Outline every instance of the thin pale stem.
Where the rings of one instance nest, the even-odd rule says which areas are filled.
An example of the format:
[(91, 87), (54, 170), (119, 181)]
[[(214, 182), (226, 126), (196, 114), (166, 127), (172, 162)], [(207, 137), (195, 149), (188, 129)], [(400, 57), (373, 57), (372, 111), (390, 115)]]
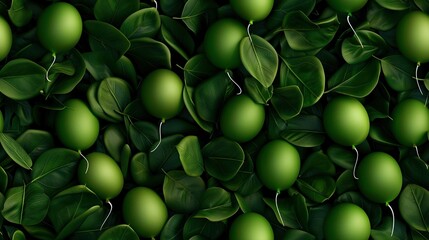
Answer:
[(249, 38), (251, 42), (252, 44), (253, 42), (250, 32), (250, 28), (253, 23), (253, 21), (250, 21), (247, 27), (247, 33)]
[(429, 169), (429, 166), (420, 156), (418, 148), (415, 144), (413, 147), (415, 148), (416, 154), (419, 160), (423, 162), (421, 163), (424, 163), (426, 167), (426, 169)]
[(283, 227), (284, 225), (284, 223), (279, 209), (278, 204), (278, 197), (280, 193), (280, 191), (279, 189), (276, 193), (275, 200), (275, 204), (277, 212), (279, 216), (280, 221), (282, 225)]
[(156, 0), (151, 0), (153, 1), (155, 5), (155, 9), (158, 9), (158, 4)]
[(422, 96), (423, 94), (423, 92), (420, 86), (419, 81), (418, 74), (418, 70), (420, 66), (420, 63), (418, 62), (415, 69), (415, 75), (416, 83), (418, 87), (419, 91), (421, 94)]
[(390, 204), (388, 203), (386, 203), (386, 206), (389, 207), (390, 210), (392, 215), (392, 226), (391, 231), (391, 235), (392, 237), (394, 232), (395, 226), (395, 216), (394, 211)]
[(347, 21), (350, 27), (358, 41), (361, 46), (361, 48), (365, 48), (364, 47), (359, 37), (351, 24), (350, 19), (350, 15), (347, 16)]
[(229, 71), (227, 70), (226, 72), (230, 80), (236, 85), (239, 90), (239, 92), (235, 95), (240, 95), (242, 92), (242, 90), (240, 86), (237, 82), (235, 82), (231, 75)]
[(86, 175), (89, 169), (89, 163), (88, 159), (84, 156), (80, 150), (78, 152), (81, 156), (86, 162), (86, 168), (85, 173)]
[(112, 204), (109, 200), (105, 201), (109, 204), (110, 208), (108, 214), (104, 220), (102, 224), (103, 225), (101, 225), (99, 230), (101, 231), (102, 230), (104, 225), (107, 221), (111, 214), (113, 209), (113, 205)]
[(356, 170), (359, 157), (359, 153), (356, 147), (354, 146), (352, 146), (352, 149), (355, 150), (356, 154), (355, 165), (354, 163), (353, 171), (353, 175), (354, 179), (357, 179), (355, 180), (359, 179), (356, 175)]
[(153, 149), (149, 152), (154, 152), (159, 146), (161, 144), (162, 136), (162, 125), (164, 121), (162, 121), (164, 120), (160, 121), (159, 128), (158, 127), (159, 140), (157, 144), (154, 149)]
[(53, 66), (56, 61), (56, 54), (54, 53), (52, 53), (53, 60), (47, 70), (45, 75), (46, 79), (48, 82), (52, 82), (53, 81), (49, 79), (49, 72), (50, 70)]

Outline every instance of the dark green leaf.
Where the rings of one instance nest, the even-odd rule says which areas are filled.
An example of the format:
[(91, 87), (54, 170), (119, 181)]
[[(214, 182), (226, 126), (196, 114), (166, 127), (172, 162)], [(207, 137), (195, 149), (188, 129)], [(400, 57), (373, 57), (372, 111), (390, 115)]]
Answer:
[(116, 26), (120, 25), (126, 17), (140, 9), (140, 1), (136, 0), (97, 0), (94, 6), (94, 14), (96, 19), (101, 21), (108, 22)]
[(183, 239), (182, 234), (183, 236), (183, 227), (185, 223), (186, 219), (186, 215), (182, 214), (173, 214), (165, 224), (160, 234), (160, 240), (179, 240)]
[(161, 1), (158, 3), (163, 13), (164, 13), (169, 16), (176, 16), (180, 15), (186, 0), (163, 0), (165, 1)]
[(89, 52), (82, 54), (83, 57), (85, 62), (86, 68), (91, 75), (95, 80), (100, 81), (108, 77), (113, 76), (113, 75), (110, 68), (109, 67), (107, 62), (108, 56), (105, 52)]
[(129, 54), (130, 58), (134, 61), (135, 66), (142, 72), (149, 72), (158, 68), (164, 68), (171, 69), (171, 54), (169, 48), (163, 43), (153, 39), (143, 37), (145, 38), (140, 38), (131, 40), (131, 46), (127, 54)]
[(339, 166), (340, 166), (346, 169), (352, 169), (354, 165), (356, 157), (356, 153), (350, 148), (345, 148), (338, 145), (330, 145), (327, 150), (327, 154), (332, 161)]
[(341, 194), (336, 200), (336, 202), (340, 203), (344, 202), (353, 203), (362, 208), (366, 213), (371, 223), (371, 226), (378, 226), (382, 219), (382, 210), (379, 204), (372, 202), (364, 197), (363, 195), (355, 191), (351, 191)]
[(11, 3), (10, 8), (8, 11), (9, 18), (15, 26), (20, 27), (22, 27), (28, 24), (31, 20), (33, 16), (33, 11), (26, 5), (26, 1), (24, 0), (12, 0)]
[[(278, 222), (282, 223), (283, 220), (284, 225), (291, 228), (305, 230), (308, 226), (308, 211), (305, 198), (301, 194), (297, 194), (287, 198), (283, 199), (279, 199), (278, 204), (278, 208), (280, 212), (281, 220), (278, 213), (277, 208), (273, 199), (269, 199), (263, 198), (266, 203), (272, 210), (275, 214)], [(281, 198), (281, 195), (278, 196)]]
[(184, 67), (184, 80), (187, 86), (192, 86), (192, 87), (216, 74), (219, 70), (219, 69), (214, 66), (209, 60), (206, 56), (205, 54), (198, 54), (196, 55), (195, 55), (187, 61)]
[(22, 146), (14, 139), (8, 135), (0, 132), (0, 144), (11, 159), (20, 166), (26, 169), (31, 169), (32, 165), (32, 160), (28, 154)]
[(326, 201), (331, 198), (335, 191), (336, 187), (335, 181), (332, 177), (326, 176), (320, 177), (314, 177), (299, 179), (297, 181), (297, 185), (301, 192), (308, 198), (313, 201), (318, 203), (322, 203)]
[(383, 240), (387, 239), (398, 240), (407, 240), (408, 238), (406, 225), (400, 219), (396, 218), (395, 221), (395, 227), (394, 231), (393, 236), (391, 236), (392, 224), (392, 218), (391, 216), (388, 216), (384, 217), (381, 223), (376, 229), (372, 229), (371, 232), (371, 237), (375, 240)]
[(396, 25), (403, 15), (407, 13), (407, 11), (397, 11), (389, 10), (379, 5), (376, 1), (371, 1), (373, 2), (368, 2), (368, 8), (367, 17), (369, 24), (370, 27), (378, 30), (385, 31), (389, 30), (396, 26)]
[(321, 205), (317, 205), (309, 208), (309, 222), (308, 224), (309, 228), (309, 232), (316, 236), (316, 239), (323, 239), (324, 235), (323, 231), (323, 227), (325, 219), (329, 211), (329, 205), (325, 204)]
[(416, 66), (416, 64), (412, 62), (403, 56), (401, 55), (390, 55), (380, 60), (381, 62), (381, 66), (383, 74), (389, 87), (398, 92), (410, 90), (416, 88), (416, 81), (411, 78), (415, 75), (414, 73)]
[(295, 117), (289, 120), (288, 119), (288, 124), (286, 129), (281, 132), (281, 137), (291, 143), (297, 146), (304, 147), (313, 147), (321, 145), (325, 140), (325, 133), (322, 121), (320, 117), (313, 115), (300, 114)]
[(407, 0), (375, 0), (379, 5), (387, 9), (392, 10), (398, 11), (402, 10), (406, 10), (410, 8), (411, 6), (411, 2)]
[(335, 166), (334, 165), (326, 154), (320, 150), (310, 154), (305, 160), (301, 167), (300, 172), (300, 177), (307, 178), (305, 177), (324, 176), (322, 175), (334, 176), (336, 172)]
[(227, 191), (221, 188), (217, 187), (213, 187), (206, 189), (202, 197), (199, 209), (193, 217), (198, 218), (205, 218), (213, 222), (223, 221), (231, 217), (238, 211), (239, 207), (233, 196)]
[(353, 176), (352, 170), (346, 170), (337, 178), (336, 185), (336, 194), (340, 194), (339, 195), (349, 191), (355, 190), (357, 189), (357, 185), (355, 180)]
[(205, 121), (199, 117), (199, 116), (196, 111), (196, 107), (194, 102), (192, 99), (192, 97), (194, 90), (192, 87), (189, 87), (185, 86), (183, 90), (183, 97), (184, 103), (189, 113), (193, 119), (198, 125), (200, 127), (205, 131), (208, 132), (212, 132), (214, 125), (213, 123)]
[(366, 30), (357, 30), (356, 33), (363, 45), (363, 49), (355, 35), (345, 39), (341, 45), (341, 49), (342, 55), (345, 61), (350, 64), (354, 64), (366, 61), (371, 58), (378, 52), (387, 46), (386, 43), (382, 37), (376, 33), (372, 31)]
[(33, 225), (29, 226), (30, 225), (23, 226), (23, 227), (27, 233), (31, 236), (41, 240), (50, 240), (55, 239), (55, 235), (56, 236), (53, 232), (51, 228), (48, 227), (42, 223), (42, 224), (37, 225)]
[(181, 164), (178, 151), (176, 147), (183, 138), (184, 137), (178, 134), (176, 135), (172, 135), (167, 137), (163, 137), (158, 147), (154, 150), (154, 146), (150, 147), (152, 148), (148, 156), (150, 168), (153, 172), (169, 171), (177, 168), (181, 166)]
[(13, 233), (12, 240), (26, 240), (26, 238), (24, 232), (21, 231), (21, 230), (17, 230)]
[(262, 195), (261, 191), (257, 191), (257, 192), (250, 194), (246, 196), (243, 196), (237, 193), (234, 193), (236, 199), (241, 211), (244, 213), (251, 212), (263, 213), (265, 209), (266, 205), (263, 199), (263, 195)]
[(399, 198), (399, 208), (401, 215), (407, 224), (409, 224), (413, 228), (419, 231), (429, 231), (429, 191), (421, 186), (413, 184), (408, 184), (402, 191)]
[(197, 136), (185, 136), (176, 146), (177, 151), (178, 151), (181, 163), (183, 168), (187, 175), (192, 176), (200, 176), (204, 171), (203, 158), (198, 138)]
[(135, 231), (128, 225), (124, 224), (120, 224), (106, 230), (96, 239), (99, 240), (139, 240), (139, 237)]
[(128, 171), (130, 163), (131, 155), (131, 149), (130, 145), (126, 144), (125, 144), (121, 150), (120, 161), (120, 167), (124, 178), (127, 178), (128, 176)]
[(245, 89), (246, 89), (248, 94), (256, 103), (263, 104), (267, 104), (268, 102), (271, 98), (273, 94), (273, 89), (274, 89), (272, 85), (271, 86), (267, 88), (262, 85), (259, 81), (252, 77), (246, 77), (244, 81), (245, 85)]
[(116, 125), (112, 124), (105, 129), (103, 136), (103, 141), (106, 148), (109, 154), (115, 161), (119, 161), (120, 159), (122, 149), (126, 142), (127, 141), (126, 136), (122, 129), (120, 125)]
[(135, 182), (139, 185), (144, 186), (156, 186), (163, 182), (162, 181), (164, 177), (163, 175), (156, 175), (150, 170), (149, 163), (147, 156), (147, 154), (143, 152), (139, 152), (131, 158), (130, 167), (130, 173), (134, 181)]
[(224, 232), (227, 228), (227, 226), (225, 222), (212, 222), (206, 219), (202, 218), (194, 218), (190, 217), (186, 222), (183, 228), (183, 239), (190, 239), (191, 237), (198, 236), (198, 240), (205, 239), (203, 238), (213, 239), (217, 239), (221, 237)]
[(307, 232), (301, 230), (295, 229), (289, 229), (291, 230), (287, 230), (284, 236), (284, 239), (293, 240), (315, 240), (316, 238), (315, 236)]
[(157, 127), (153, 124), (149, 122), (142, 121), (138, 121), (138, 122), (131, 123), (129, 127), (129, 134), (131, 141), (137, 149), (141, 151), (145, 151), (147, 150), (157, 141), (158, 137), (158, 131)]
[(404, 180), (406, 179), (410, 182), (418, 185), (427, 189), (429, 189), (429, 178), (427, 177), (428, 169), (427, 171), (425, 162), (420, 159), (416, 156), (412, 156), (414, 157), (408, 157), (404, 159), (399, 162)]
[(309, 15), (313, 10), (316, 4), (316, 0), (292, 0), (290, 1), (282, 1), (276, 2), (276, 3), (266, 21), (267, 23), (267, 27), (271, 29), (280, 28), (282, 24), (285, 15), (290, 12), (297, 11), (302, 11), (304, 14)]
[(125, 108), (132, 100), (131, 95), (131, 89), (129, 85), (126, 81), (119, 78), (114, 77), (110, 77), (103, 80), (100, 84), (97, 91), (97, 98), (100, 105), (104, 112), (110, 117), (118, 121), (123, 121), (123, 115), (120, 113), (123, 113)]
[(148, 38), (154, 37), (159, 30), (161, 26), (161, 22), (159, 12), (154, 8), (144, 8), (133, 13), (126, 18), (122, 24), (120, 28), (121, 32), (129, 39), (136, 39), (144, 37), (150, 37)]
[(271, 99), (272, 105), (281, 118), (286, 121), (296, 116), (300, 113), (303, 106), (303, 96), (299, 87), (295, 85), (283, 87), (275, 88)]
[(129, 82), (131, 86), (135, 89), (137, 89), (138, 84), (137, 79), (137, 73), (132, 61), (127, 57), (125, 56), (121, 56), (119, 60), (115, 62), (111, 68), (114, 75), (125, 80)]
[(50, 148), (54, 146), (54, 139), (51, 133), (47, 131), (35, 129), (28, 129), (16, 138), (16, 142), (26, 151), (28, 155), (31, 159), (35, 159), (37, 158), (44, 152)]
[(91, 84), (87, 90), (87, 99), (91, 110), (94, 115), (98, 118), (106, 120), (110, 122), (114, 122), (118, 121), (116, 120), (105, 113), (100, 104), (97, 98), (98, 93), (98, 89), (101, 81), (97, 82), (95, 82)]
[(0, 193), (6, 193), (8, 185), (9, 179), (7, 172), (0, 166)]
[(186, 25), (192, 32), (197, 33), (201, 31), (209, 25), (208, 20), (209, 19), (208, 15), (215, 13), (218, 7), (215, 1), (211, 0), (188, 0), (185, 4), (182, 11), (181, 18)]
[(187, 60), (191, 57), (195, 49), (195, 43), (192, 37), (184, 26), (171, 18), (166, 16), (161, 16), (161, 34), (166, 43), (176, 51), (184, 58)]

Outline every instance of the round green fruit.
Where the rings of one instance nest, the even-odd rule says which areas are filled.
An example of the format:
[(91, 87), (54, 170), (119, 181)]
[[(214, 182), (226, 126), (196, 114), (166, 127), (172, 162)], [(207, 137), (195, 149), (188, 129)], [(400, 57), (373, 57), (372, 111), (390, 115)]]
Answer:
[(334, 10), (345, 13), (349, 13), (349, 14), (357, 11), (363, 8), (366, 4), (368, 0), (327, 0), (328, 3)]
[(229, 234), (229, 240), (274, 240), (274, 234), (272, 228), (270, 224), (265, 217), (257, 213), (252, 212), (248, 212), (238, 216), (232, 223), (230, 227)]
[(344, 146), (354, 146), (363, 142), (367, 137), (369, 133), (370, 125), (369, 117), (365, 108), (357, 99), (347, 96), (338, 96), (329, 101), (325, 108), (323, 115), (323, 122), (325, 130), (329, 137), (335, 142)]
[(203, 42), (203, 47), (207, 57), (212, 64), (219, 68), (224, 69), (231, 69), (239, 67), (241, 65), (240, 50), (240, 42), (247, 34), (245, 27), (238, 21), (230, 18), (226, 18), (217, 21), (210, 26), (207, 30)]
[(183, 83), (179, 76), (173, 71), (166, 69), (157, 69), (148, 74), (141, 84), (141, 99), (144, 106), (149, 113), (154, 116), (165, 120), (174, 117), (182, 111), (183, 107), (183, 96), (182, 98)]
[(361, 192), (370, 200), (379, 203), (388, 203), (395, 199), (400, 193), (402, 186), (402, 175), (401, 170), (396, 160), (388, 154), (383, 152), (372, 152), (363, 158), (357, 167), (358, 185)]
[(89, 148), (94, 144), (97, 139), (99, 132), (99, 121), (93, 114), (86, 104), (82, 100), (78, 99), (68, 99), (64, 104), (65, 108), (57, 113), (55, 117), (55, 127), (58, 137), (63, 144), (67, 147), (71, 149), (78, 150), (85, 150)]
[(426, 106), (420, 101), (416, 99), (406, 99), (397, 104), (393, 110), (391, 116), (393, 119), (391, 123), (391, 127), (393, 135), (400, 144), (405, 146), (410, 147), (418, 146), (427, 141), (427, 134), (429, 130), (429, 112)]
[(6, 58), (6, 57), (9, 53), (12, 45), (12, 31), (8, 23), (5, 19), (0, 16), (0, 61)]
[(223, 108), (221, 112), (220, 119), (220, 127), (223, 134), (228, 138), (235, 141), (240, 142), (246, 142), (252, 139), (259, 133), (263, 126), (265, 121), (265, 110), (263, 105), (254, 102), (249, 96), (241, 94), (241, 95), (234, 96), (227, 101)]
[(144, 187), (135, 187), (126, 194), (123, 201), (123, 216), (126, 223), (129, 224), (140, 237), (153, 238), (159, 234), (168, 218), (167, 208), (163, 200), (152, 189)]
[(249, 21), (260, 21), (266, 18), (270, 13), (272, 9), (274, 4), (274, 0), (230, 0), (230, 4), (233, 9), (240, 17)]
[(396, 36), (397, 46), (402, 54), (406, 57), (412, 61), (419, 63), (424, 63), (429, 61), (429, 45), (427, 44), (429, 41), (429, 31), (426, 29), (429, 29), (429, 15), (426, 14), (420, 11), (412, 11), (404, 16), (399, 22), (396, 29)]
[[(78, 178), (80, 183), (86, 185), (90, 189), (97, 194), (97, 196), (101, 199), (109, 200), (117, 196), (121, 192), (123, 187), (124, 181), (121, 169), (115, 161), (108, 155), (104, 153), (98, 152), (92, 152), (86, 156), (88, 163), (84, 160), (81, 161), (78, 168)], [(86, 168), (88, 170), (86, 173)]]
[(294, 146), (283, 140), (272, 140), (264, 145), (258, 153), (256, 161), (256, 171), (261, 182), (269, 189), (276, 191), (281, 191), (290, 188), (295, 182), (299, 174), (300, 168), (300, 155)]
[(371, 228), (370, 222), (368, 217), (364, 210), (358, 206), (354, 204), (350, 203), (341, 203), (331, 208), (326, 217), (324, 224), (324, 235), (326, 240), (368, 240), (370, 236)]
[(82, 32), (82, 21), (79, 11), (72, 5), (65, 2), (57, 2), (50, 5), (45, 9), (43, 11), (38, 20), (37, 27), (37, 35), (40, 42), (44, 47), (53, 53), (62, 53), (70, 50), (79, 42)]

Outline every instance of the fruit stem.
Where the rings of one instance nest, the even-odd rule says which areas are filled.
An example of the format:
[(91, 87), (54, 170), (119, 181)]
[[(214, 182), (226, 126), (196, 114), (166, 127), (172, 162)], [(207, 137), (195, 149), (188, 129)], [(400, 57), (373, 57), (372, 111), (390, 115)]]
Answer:
[(352, 149), (355, 150), (356, 154), (355, 165), (354, 163), (353, 172), (353, 176), (355, 180), (356, 178), (356, 180), (360, 178), (356, 177), (356, 169), (358, 161), (359, 155), (359, 153), (356, 147), (355, 147), (353, 144)]
[(386, 203), (386, 206), (389, 207), (390, 210), (392, 215), (392, 225), (391, 236), (393, 236), (395, 225), (395, 216), (394, 211), (390, 204), (388, 203)]
[(81, 156), (86, 162), (86, 168), (85, 173), (86, 175), (89, 169), (89, 162), (87, 158), (82, 154), (81, 150), (78, 150), (78, 152)]
[(239, 91), (236, 95), (240, 95), (242, 92), (242, 90), (238, 83), (234, 81), (231, 75), (229, 70), (227, 70), (225, 71), (231, 81), (238, 87)]
[(154, 152), (159, 146), (161, 144), (162, 136), (162, 124), (163, 124), (165, 120), (163, 118), (160, 122), (158, 130), (159, 138), (159, 140), (157, 144), (154, 149), (153, 149), (149, 152)]
[(105, 201), (109, 204), (110, 208), (108, 214), (104, 220), (102, 224), (103, 225), (101, 225), (99, 230), (101, 231), (104, 225), (107, 221), (112, 212), (113, 208), (113, 207), (112, 203), (108, 200)]
[(56, 54), (53, 52), (52, 54), (53, 60), (47, 70), (45, 75), (46, 79), (48, 82), (52, 82), (53, 81), (49, 79), (49, 72), (50, 70), (53, 66), (56, 61)]
[(419, 81), (418, 74), (418, 70), (420, 66), (420, 62), (417, 62), (417, 64), (415, 70), (415, 75), (416, 83), (418, 87), (420, 94), (423, 95), (423, 92), (420, 86)]
[(283, 227), (284, 225), (284, 223), (279, 209), (278, 204), (278, 197), (280, 193), (280, 190), (277, 190), (275, 198), (275, 204), (277, 212), (279, 216), (280, 221), (282, 225)]
[(156, 0), (151, 0), (153, 1), (155, 5), (155, 9), (158, 9), (158, 4)]
[(253, 20), (249, 21), (249, 23), (247, 27), (247, 33), (249, 38), (251, 42), (252, 43), (253, 43), (252, 36), (251, 38), (250, 29), (251, 25), (253, 25), (253, 21), (251, 21)]
[(364, 47), (359, 37), (353, 27), (350, 22), (350, 18), (351, 14), (348, 14), (347, 17), (347, 21), (350, 27), (358, 41), (361, 46), (361, 48), (365, 48)]
[(420, 156), (419, 151), (417, 145), (413, 145), (414, 149), (415, 147), (416, 154), (418, 158), (418, 159), (424, 163), (426, 167), (426, 169), (429, 169), (429, 165), (425, 162), (423, 160)]

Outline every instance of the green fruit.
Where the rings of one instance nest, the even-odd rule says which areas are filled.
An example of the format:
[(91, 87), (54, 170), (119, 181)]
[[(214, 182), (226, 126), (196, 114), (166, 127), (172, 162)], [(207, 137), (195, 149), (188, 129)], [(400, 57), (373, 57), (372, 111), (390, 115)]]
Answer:
[(5, 19), (0, 16), (0, 61), (1, 61), (6, 58), (6, 57), (9, 53), (12, 45), (12, 32), (10, 27), (8, 23)]
[(168, 218), (167, 208), (163, 200), (152, 189), (144, 187), (135, 187), (126, 194), (123, 201), (123, 216), (126, 223), (129, 224), (140, 237), (153, 238), (159, 234)]
[(240, 43), (243, 38), (247, 36), (246, 28), (238, 21), (230, 18), (226, 18), (217, 21), (210, 26), (206, 32), (203, 43), (203, 47), (205, 51), (207, 57), (213, 65), (219, 68), (224, 69), (231, 69), (239, 67), (241, 65), (240, 50)]
[(4, 120), (2, 112), (0, 110), (0, 133), (3, 132), (4, 126)]
[(325, 130), (329, 137), (336, 143), (346, 146), (354, 146), (363, 142), (366, 138), (368, 136), (370, 125), (369, 117), (365, 108), (357, 99), (347, 96), (338, 96), (331, 100), (326, 106), (323, 115), (323, 122)]
[(363, 8), (367, 2), (369, 0), (327, 0), (328, 3), (334, 10), (345, 13), (352, 13), (357, 11)]
[[(86, 156), (88, 163), (84, 160), (81, 161), (78, 168), (78, 178), (80, 183), (86, 185), (90, 189), (97, 194), (97, 196), (101, 199), (109, 200), (117, 196), (121, 192), (123, 187), (124, 181), (121, 169), (115, 161), (108, 155), (104, 153), (98, 152), (92, 152)], [(86, 168), (88, 170), (86, 173)]]
[(357, 167), (358, 185), (361, 192), (370, 200), (379, 203), (388, 203), (395, 199), (400, 193), (402, 186), (402, 175), (401, 170), (396, 160), (388, 154), (383, 152), (372, 152), (363, 158)]
[(429, 112), (427, 108), (421, 101), (414, 99), (406, 99), (395, 106), (391, 115), (393, 119), (391, 123), (392, 132), (394, 136), (400, 144), (405, 146), (410, 147), (418, 146), (427, 141), (427, 134), (429, 130)]
[(67, 147), (76, 150), (85, 150), (89, 148), (94, 144), (97, 139), (99, 131), (99, 121), (83, 101), (79, 99), (68, 99), (64, 104), (65, 108), (57, 113), (55, 119), (55, 127), (58, 137), (63, 144)]
[(79, 42), (82, 32), (82, 21), (79, 11), (72, 5), (65, 2), (57, 2), (50, 5), (43, 11), (38, 20), (37, 27), (37, 35), (40, 42), (44, 47), (53, 53), (62, 53), (70, 50)]
[(274, 4), (274, 0), (230, 0), (230, 4), (233, 9), (240, 17), (249, 21), (260, 21), (266, 18), (270, 13), (272, 9)]
[(179, 76), (173, 71), (166, 69), (157, 69), (148, 74), (142, 83), (141, 90), (141, 97), (143, 105), (151, 115), (163, 119), (168, 119), (174, 117), (182, 111), (183, 107), (183, 96), (182, 98), (183, 83)]
[(263, 185), (272, 190), (277, 191), (281, 191), (290, 188), (294, 183), (299, 175), (300, 167), (300, 155), (294, 146), (283, 140), (272, 140), (264, 145), (258, 153), (256, 161), (256, 172)]
[(229, 234), (229, 240), (274, 240), (274, 234), (272, 228), (270, 224), (265, 217), (257, 213), (252, 212), (248, 212), (238, 216), (232, 223), (230, 227)]
[(397, 26), (396, 31), (396, 36), (397, 46), (402, 54), (406, 57), (412, 61), (420, 63), (424, 63), (429, 61), (429, 44), (428, 46), (429, 38), (429, 15), (426, 14), (420, 11), (412, 11), (404, 16), (400, 21)]
[(358, 206), (354, 204), (350, 203), (341, 203), (331, 208), (327, 215), (325, 219), (324, 226), (324, 235), (326, 240), (368, 240), (370, 236), (371, 228), (370, 222), (368, 217), (364, 210)]
[(265, 110), (263, 105), (256, 103), (248, 96), (243, 94), (232, 97), (228, 100), (224, 106), (221, 112), (220, 119), (220, 127), (223, 134), (228, 138), (235, 141), (240, 142), (246, 142), (252, 139), (259, 133), (262, 128), (264, 124), (265, 118)]

